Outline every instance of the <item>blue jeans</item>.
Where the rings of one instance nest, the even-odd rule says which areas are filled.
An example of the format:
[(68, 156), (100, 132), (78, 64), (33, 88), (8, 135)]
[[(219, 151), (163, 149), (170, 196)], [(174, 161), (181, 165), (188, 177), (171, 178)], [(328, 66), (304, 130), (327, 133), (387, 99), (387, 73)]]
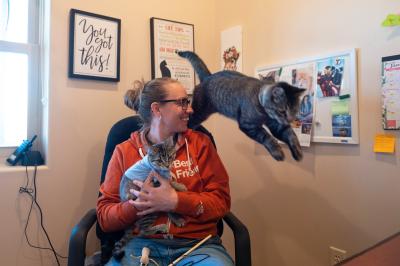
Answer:
[[(150, 261), (149, 266), (167, 266), (183, 254), (201, 240), (192, 241), (175, 239), (166, 241), (160, 240), (141, 238), (134, 238), (125, 246), (125, 256), (119, 262), (112, 258), (110, 260), (105, 266), (118, 266), (122, 265), (133, 266), (140, 266), (140, 258), (143, 247), (148, 247), (150, 250)], [(190, 253), (183, 259), (178, 262), (175, 266), (188, 266), (192, 265), (201, 266), (233, 266), (234, 262), (220, 242), (219, 237), (214, 237), (212, 238)]]

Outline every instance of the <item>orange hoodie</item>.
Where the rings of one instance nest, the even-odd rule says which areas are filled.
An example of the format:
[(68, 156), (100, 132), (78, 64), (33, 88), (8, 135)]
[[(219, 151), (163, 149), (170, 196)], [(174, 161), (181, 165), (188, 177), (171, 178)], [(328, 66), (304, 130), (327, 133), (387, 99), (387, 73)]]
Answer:
[[(187, 223), (181, 228), (168, 221), (167, 213), (161, 213), (154, 224), (169, 224), (169, 234), (158, 234), (151, 237), (158, 238), (169, 238), (173, 237), (184, 238), (203, 238), (209, 234), (216, 235), (217, 231), (216, 222), (228, 212), (230, 207), (229, 178), (215, 148), (207, 136), (200, 132), (189, 130), (179, 135), (176, 146), (176, 158), (172, 165), (171, 174), (178, 182), (184, 184), (189, 191), (177, 192), (178, 202), (174, 212), (182, 215)], [(121, 178), (126, 170), (136, 162), (142, 158), (147, 144), (142, 132), (131, 133), (130, 139), (116, 146), (112, 157), (109, 163), (105, 179), (100, 188), (101, 195), (97, 203), (97, 214), (99, 223), (104, 232), (109, 232), (127, 229), (129, 226), (133, 226), (135, 221), (141, 217), (137, 215), (137, 210), (129, 202), (120, 202), (119, 187)]]

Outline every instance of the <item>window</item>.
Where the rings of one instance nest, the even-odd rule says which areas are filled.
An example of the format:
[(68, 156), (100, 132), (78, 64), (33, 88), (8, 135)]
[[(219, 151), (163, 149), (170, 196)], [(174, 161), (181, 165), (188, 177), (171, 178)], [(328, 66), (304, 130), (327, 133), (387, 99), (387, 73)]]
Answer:
[(4, 147), (14, 147), (20, 145), (24, 139), (30, 138), (34, 135), (39, 134), (41, 127), (41, 110), (40, 106), (41, 92), (40, 83), (41, 63), (40, 34), (43, 31), (40, 29), (41, 7), (41, 0), (0, 0), (0, 156), (13, 150)]

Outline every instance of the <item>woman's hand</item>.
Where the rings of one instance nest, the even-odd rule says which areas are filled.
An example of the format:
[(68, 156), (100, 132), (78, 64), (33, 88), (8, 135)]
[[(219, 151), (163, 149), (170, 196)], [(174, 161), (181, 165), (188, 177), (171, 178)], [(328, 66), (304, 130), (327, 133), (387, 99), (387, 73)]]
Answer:
[[(143, 183), (136, 180), (132, 182), (140, 188), (140, 191), (132, 189), (131, 192), (138, 198), (135, 200), (128, 201), (140, 212), (136, 213), (139, 215), (145, 215), (156, 212), (168, 212), (174, 210), (178, 202), (177, 194), (175, 190), (167, 179), (162, 177), (155, 172), (152, 171)], [(153, 187), (152, 182), (154, 178), (158, 180), (161, 185), (158, 187)]]

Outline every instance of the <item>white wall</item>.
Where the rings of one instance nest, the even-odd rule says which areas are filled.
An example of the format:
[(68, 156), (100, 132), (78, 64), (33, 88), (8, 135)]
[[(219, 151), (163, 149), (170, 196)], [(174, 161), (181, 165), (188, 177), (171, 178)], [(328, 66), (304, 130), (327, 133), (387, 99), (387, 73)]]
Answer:
[[(142, 77), (150, 79), (150, 53), (149, 18), (153, 16), (195, 24), (196, 50), (214, 72), (219, 67), (219, 31), (237, 25), (243, 25), (243, 58), (244, 72), (252, 76), (255, 67), (358, 47), (358, 76), (360, 145), (352, 146), (317, 144), (306, 150), (304, 160), (299, 163), (289, 158), (285, 162), (277, 163), (260, 147), (240, 133), (235, 122), (216, 115), (206, 122), (216, 138), (219, 152), (231, 176), (232, 209), (248, 227), (251, 232), (253, 265), (289, 266), (293, 265), (329, 265), (329, 245), (344, 249), (352, 254), (397, 231), (400, 225), (400, 213), (397, 206), (400, 199), (399, 164), (398, 155), (377, 155), (372, 152), (373, 138), (376, 133), (382, 132), (380, 120), (380, 57), (398, 53), (400, 28), (383, 28), (379, 25), (388, 13), (397, 13), (398, 4), (390, 0), (350, 1), (283, 0), (279, 1), (240, 0), (198, 1), (191, 0), (111, 1), (98, 0), (70, 1), (53, 0), (51, 8), (49, 143), (49, 168), (38, 172), (38, 200), (44, 212), (44, 223), (57, 250), (62, 254), (67, 254), (69, 233), (73, 226), (88, 208), (95, 206), (102, 158), (106, 135), (112, 122), (131, 113), (122, 103), (122, 96), (134, 80)], [(115, 83), (67, 79), (68, 53), (68, 15), (70, 8), (75, 8), (122, 19), (121, 82)], [(17, 194), (19, 187), (25, 184), (24, 171), (0, 171), (0, 185), (2, 192), (0, 200), (2, 229), (0, 233), (1, 244), (0, 253), (2, 265), (56, 265), (50, 253), (29, 248), (24, 239), (23, 230), (29, 206), (28, 197)], [(38, 217), (34, 215), (28, 231), (32, 242), (46, 245), (38, 226)], [(227, 229), (224, 238), (226, 245), (232, 250), (231, 238)], [(91, 237), (91, 251), (95, 246), (94, 237)], [(393, 132), (398, 140), (399, 132)]]
[[(251, 0), (247, 1), (233, 0), (217, 1), (217, 32), (239, 24), (243, 26), (243, 64), (245, 74), (253, 75), (255, 67), (327, 54), (353, 48), (358, 48), (358, 81), (360, 145), (352, 146), (325, 144), (313, 144), (311, 148), (305, 149), (303, 161), (299, 163), (290, 158), (282, 163), (275, 162), (262, 147), (256, 145), (239, 132), (235, 123), (216, 116), (214, 129), (220, 153), (230, 173), (233, 200), (232, 208), (250, 227), (254, 265), (329, 265), (329, 245), (347, 250), (351, 255), (400, 230), (400, 213), (398, 209), (400, 181), (399, 169), (399, 154), (387, 155), (373, 154), (374, 134), (383, 132), (381, 127), (380, 66), (381, 57), (399, 53), (400, 28), (384, 28), (379, 25), (388, 13), (398, 13), (398, 3), (386, 0), (357, 1), (318, 1), (314, 0), (298, 1), (291, 0), (273, 1)], [(395, 134), (398, 143), (399, 132), (389, 132)], [(285, 148), (286, 156), (290, 157), (289, 151)], [(400, 147), (397, 142), (396, 151)]]

